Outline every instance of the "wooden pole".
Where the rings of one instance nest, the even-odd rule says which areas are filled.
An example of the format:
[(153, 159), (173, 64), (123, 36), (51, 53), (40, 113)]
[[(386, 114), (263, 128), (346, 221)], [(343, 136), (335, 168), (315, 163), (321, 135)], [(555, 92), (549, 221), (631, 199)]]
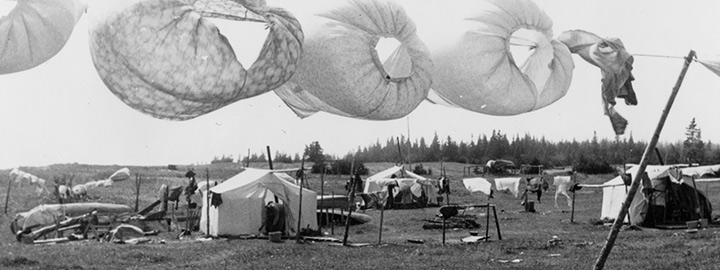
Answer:
[(249, 168), (250, 162), (250, 150), (248, 147), (248, 151), (246, 163), (246, 168)]
[[(319, 206), (321, 213), (325, 210), (324, 207), (324, 199), (325, 201), (324, 194), (324, 176), (326, 172), (326, 168), (327, 167), (323, 166), (321, 177), (321, 193), (320, 208)], [(322, 218), (323, 216), (325, 217), (324, 224), (327, 225), (326, 220), (327, 222), (327, 214), (325, 215), (321, 215)]]
[[(576, 189), (573, 189), (573, 193), (571, 209), (571, 218), (570, 223), (574, 223), (574, 216), (575, 202), (575, 198), (577, 191)], [(571, 174), (572, 180), (573, 186), (577, 185), (576, 180), (577, 182), (576, 177), (574, 171), (572, 175)]]
[(332, 194), (333, 202), (333, 207), (331, 209), (331, 229), (331, 234), (334, 235), (334, 231), (335, 219), (334, 215), (335, 213), (334, 201), (335, 199), (334, 195), (334, 190), (330, 193)]
[(140, 183), (140, 175), (138, 174), (136, 174), (135, 182), (136, 188), (136, 193), (135, 208), (135, 212), (137, 213), (139, 209), (139, 201)]
[(271, 154), (270, 146), (266, 146), (266, 148), (268, 156), (267, 158), (268, 158), (269, 169), (272, 170), (273, 170), (273, 166)]
[(485, 238), (486, 242), (489, 237), (489, 220), (490, 208), (490, 204), (487, 204), (486, 207), (486, 231)]
[(7, 214), (8, 205), (10, 194), (12, 182), (12, 177), (9, 177), (8, 175), (8, 182), (7, 189), (6, 193), (4, 210), (4, 214)]
[(355, 192), (354, 185), (355, 187), (355, 179), (353, 176), (351, 183), (352, 187), (353, 187), (350, 192), (348, 200), (348, 215), (345, 221), (345, 232), (343, 240), (343, 245), (347, 245), (348, 234), (349, 234), (350, 217), (352, 213), (352, 203), (354, 202)]
[(446, 233), (446, 218), (444, 215), (442, 218), (442, 243), (443, 247), (445, 245)]
[(378, 244), (381, 244), (382, 236), (383, 225), (384, 213), (384, 204), (381, 208), (380, 222), (379, 227), (379, 235)]
[(495, 205), (492, 205), (492, 207), (494, 218), (495, 223), (498, 236), (498, 240), (502, 240), (502, 238), (499, 223), (496, 212), (496, 208)]
[(210, 236), (210, 215), (209, 217), (210, 211), (210, 206), (211, 208), (210, 201), (210, 195), (209, 174), (209, 170), (210, 169), (206, 168), (206, 189), (205, 193), (206, 195), (205, 202), (204, 202), (206, 206), (206, 231), (208, 236)]
[(609, 233), (608, 238), (595, 264), (594, 269), (603, 269), (603, 268), (615, 242), (620, 229), (621, 228), (629, 207), (639, 186), (642, 176), (646, 170), (651, 153), (656, 146), (661, 132), (683, 81), (690, 64), (695, 57), (695, 51), (691, 50), (686, 57), (683, 68), (680, 74), (664, 109), (654, 133), (642, 156), (638, 171), (633, 180), (629, 191), (617, 217), (614, 222)]
[(396, 137), (398, 153), (398, 159), (401, 164), (404, 164), (402, 155), (401, 151), (400, 140), (399, 142), (399, 137)]
[(658, 148), (656, 147), (655, 146), (654, 151), (657, 157), (658, 161), (660, 165), (665, 165), (664, 161), (662, 157)]
[(304, 169), (305, 157), (303, 156), (301, 164), (300, 172), (301, 172), (299, 179), (298, 178), (299, 184), (299, 189), (300, 193), (299, 197), (298, 216), (297, 229), (296, 234), (297, 232), (296, 242), (299, 243), (301, 242), (301, 231), (302, 203), (303, 189), (302, 185), (304, 178)]

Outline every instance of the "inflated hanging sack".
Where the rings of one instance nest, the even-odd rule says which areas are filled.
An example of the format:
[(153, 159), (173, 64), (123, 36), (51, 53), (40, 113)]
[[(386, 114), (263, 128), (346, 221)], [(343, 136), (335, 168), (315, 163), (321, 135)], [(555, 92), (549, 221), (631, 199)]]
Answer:
[[(463, 1), (464, 5), (449, 5), (454, 11), (437, 23), (448, 25), (432, 31), (421, 31), (420, 37), (425, 40), (436, 38), (438, 42), (428, 42), (435, 68), (433, 70), (433, 89), (443, 100), (437, 103), (450, 104), (480, 113), (495, 115), (515, 115), (543, 108), (563, 97), (569, 88), (571, 82), (574, 66), (570, 52), (564, 44), (552, 39), (552, 20), (531, 0), (490, 0), (488, 1)], [(526, 61), (518, 66), (511, 53), (510, 48), (513, 33), (521, 29), (530, 30), (522, 42), (530, 51)]]
[[(218, 0), (200, 0), (191, 2), (176, 0), (97, 0), (89, 9), (90, 47), (93, 61), (100, 76), (107, 87), (126, 104), (137, 110), (157, 118), (177, 120), (186, 120), (211, 112), (234, 102), (270, 91), (285, 83), (294, 73), (297, 61), (302, 51), (303, 35), (298, 21), (289, 13), (284, 10), (265, 6), (263, 0), (253, 4), (248, 1)], [(259, 21), (267, 23), (269, 33), (258, 58), (247, 71), (238, 60), (231, 46), (215, 26), (204, 17), (216, 17), (225, 19)]]
[(0, 44), (0, 74), (6, 74), (26, 70), (40, 65), (58, 53), (66, 43), (86, 6), (84, 2), (76, 0), (18, 0), (16, 6), (5, 16), (0, 18), (0, 36), (2, 40)]
[[(341, 1), (313, 1), (313, 6), (324, 10), (313, 14), (302, 16), (300, 10), (294, 12), (302, 23), (306, 35), (303, 54), (297, 71), (292, 79), (285, 85), (276, 91), (283, 101), (301, 117), (305, 117), (320, 111), (356, 118), (378, 120), (396, 119), (405, 116), (415, 109), (426, 98), (431, 82), (430, 71), (432, 64), (426, 47), (416, 34), (415, 25), (400, 5), (392, 1), (382, 0), (351, 0)], [(401, 44), (397, 51), (385, 63), (389, 69), (385, 69), (375, 50), (376, 43), (384, 37), (397, 39)]]

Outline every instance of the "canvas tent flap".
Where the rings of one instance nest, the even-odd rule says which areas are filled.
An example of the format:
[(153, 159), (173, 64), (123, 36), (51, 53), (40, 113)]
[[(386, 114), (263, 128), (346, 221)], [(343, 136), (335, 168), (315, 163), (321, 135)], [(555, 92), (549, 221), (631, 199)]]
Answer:
[[(218, 206), (211, 206), (203, 205), (200, 227), (203, 232), (216, 236), (256, 235), (263, 232), (264, 208), (267, 203), (277, 198), (285, 208), (286, 216), (285, 235), (296, 235), (297, 219), (300, 215), (302, 228), (318, 229), (316, 213), (317, 199), (317, 193), (307, 189), (302, 189), (302, 208), (299, 213), (300, 195), (300, 187), (291, 182), (293, 178), (286, 174), (275, 171), (249, 168), (212, 188), (209, 192), (221, 195), (222, 203)], [(202, 195), (207, 198), (207, 191)], [(208, 209), (210, 214), (208, 219), (207, 213)], [(209, 225), (210, 231), (206, 232)]]

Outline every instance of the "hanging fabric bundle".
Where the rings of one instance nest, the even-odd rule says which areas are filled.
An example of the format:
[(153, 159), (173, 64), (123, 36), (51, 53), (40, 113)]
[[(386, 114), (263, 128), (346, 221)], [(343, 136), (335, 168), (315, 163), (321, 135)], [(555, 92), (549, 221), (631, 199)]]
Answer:
[[(517, 115), (545, 107), (563, 97), (569, 88), (574, 67), (571, 54), (565, 45), (552, 39), (552, 20), (531, 0), (490, 0), (488, 1), (465, 1), (460, 5), (454, 2), (448, 6), (453, 12), (445, 10), (446, 16), (442, 18), (447, 27), (430, 29), (424, 32), (420, 31), (420, 36), (427, 41), (435, 67), (433, 71), (433, 89), (441, 99), (434, 98), (431, 102), (452, 105), (480, 113), (495, 115)], [(518, 66), (510, 50), (510, 46), (519, 41), (530, 50), (525, 62)], [(518, 40), (512, 35), (522, 29), (526, 35)], [(432, 42), (426, 40), (436, 39)]]
[[(285, 10), (265, 6), (263, 1), (254, 2), (235, 0), (193, 0), (192, 5), (180, 0), (97, 0), (89, 10), (90, 48), (94, 64), (105, 85), (118, 97), (130, 107), (157, 118), (176, 120), (187, 120), (211, 112), (234, 102), (270, 91), (285, 83), (293, 74), (302, 50), (303, 33), (297, 20)], [(238, 60), (231, 46), (215, 26), (204, 17), (265, 22), (270, 31), (256, 62), (247, 71)]]
[(0, 44), (0, 74), (6, 74), (26, 70), (40, 65), (55, 55), (63, 48), (86, 7), (84, 2), (77, 0), (18, 0), (16, 6), (5, 16), (0, 18), (0, 36), (2, 40)]
[[(351, 0), (341, 1), (333, 0), (320, 3), (315, 2), (315, 6), (322, 7), (324, 11), (303, 17), (297, 12), (298, 18), (302, 21), (306, 37), (304, 45), (304, 53), (294, 76), (287, 84), (275, 91), (282, 100), (300, 117), (306, 117), (320, 111), (355, 118), (378, 120), (396, 119), (405, 116), (415, 109), (427, 95), (431, 83), (430, 70), (432, 66), (427, 49), (417, 36), (415, 26), (402, 7), (393, 1), (381, 0)], [(401, 44), (392, 56), (383, 64), (378, 57), (375, 47), (379, 40), (384, 37), (396, 38)]]
[(631, 72), (634, 59), (626, 50), (621, 40), (614, 38), (603, 39), (592, 33), (581, 30), (570, 30), (562, 33), (558, 38), (563, 43), (574, 53), (576, 53), (588, 62), (600, 68), (602, 75), (602, 96), (604, 112), (609, 118), (616, 135), (623, 135), (628, 121), (615, 110), (616, 98), (624, 98), (626, 105), (637, 105), (638, 102), (631, 82), (635, 79)]

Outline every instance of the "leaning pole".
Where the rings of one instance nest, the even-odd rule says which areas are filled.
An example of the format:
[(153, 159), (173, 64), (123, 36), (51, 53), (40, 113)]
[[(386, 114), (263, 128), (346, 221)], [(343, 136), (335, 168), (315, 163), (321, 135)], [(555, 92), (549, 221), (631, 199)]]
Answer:
[(610, 253), (626, 215), (629, 207), (639, 186), (642, 176), (647, 168), (648, 162), (653, 150), (656, 146), (660, 135), (671, 108), (678, 93), (687, 71), (690, 64), (695, 57), (695, 51), (691, 50), (685, 58), (684, 65), (661, 116), (654, 133), (642, 156), (637, 173), (636, 173), (619, 213), (612, 226), (605, 244), (600, 255), (597, 259), (595, 264), (594, 269), (603, 269), (605, 263)]

